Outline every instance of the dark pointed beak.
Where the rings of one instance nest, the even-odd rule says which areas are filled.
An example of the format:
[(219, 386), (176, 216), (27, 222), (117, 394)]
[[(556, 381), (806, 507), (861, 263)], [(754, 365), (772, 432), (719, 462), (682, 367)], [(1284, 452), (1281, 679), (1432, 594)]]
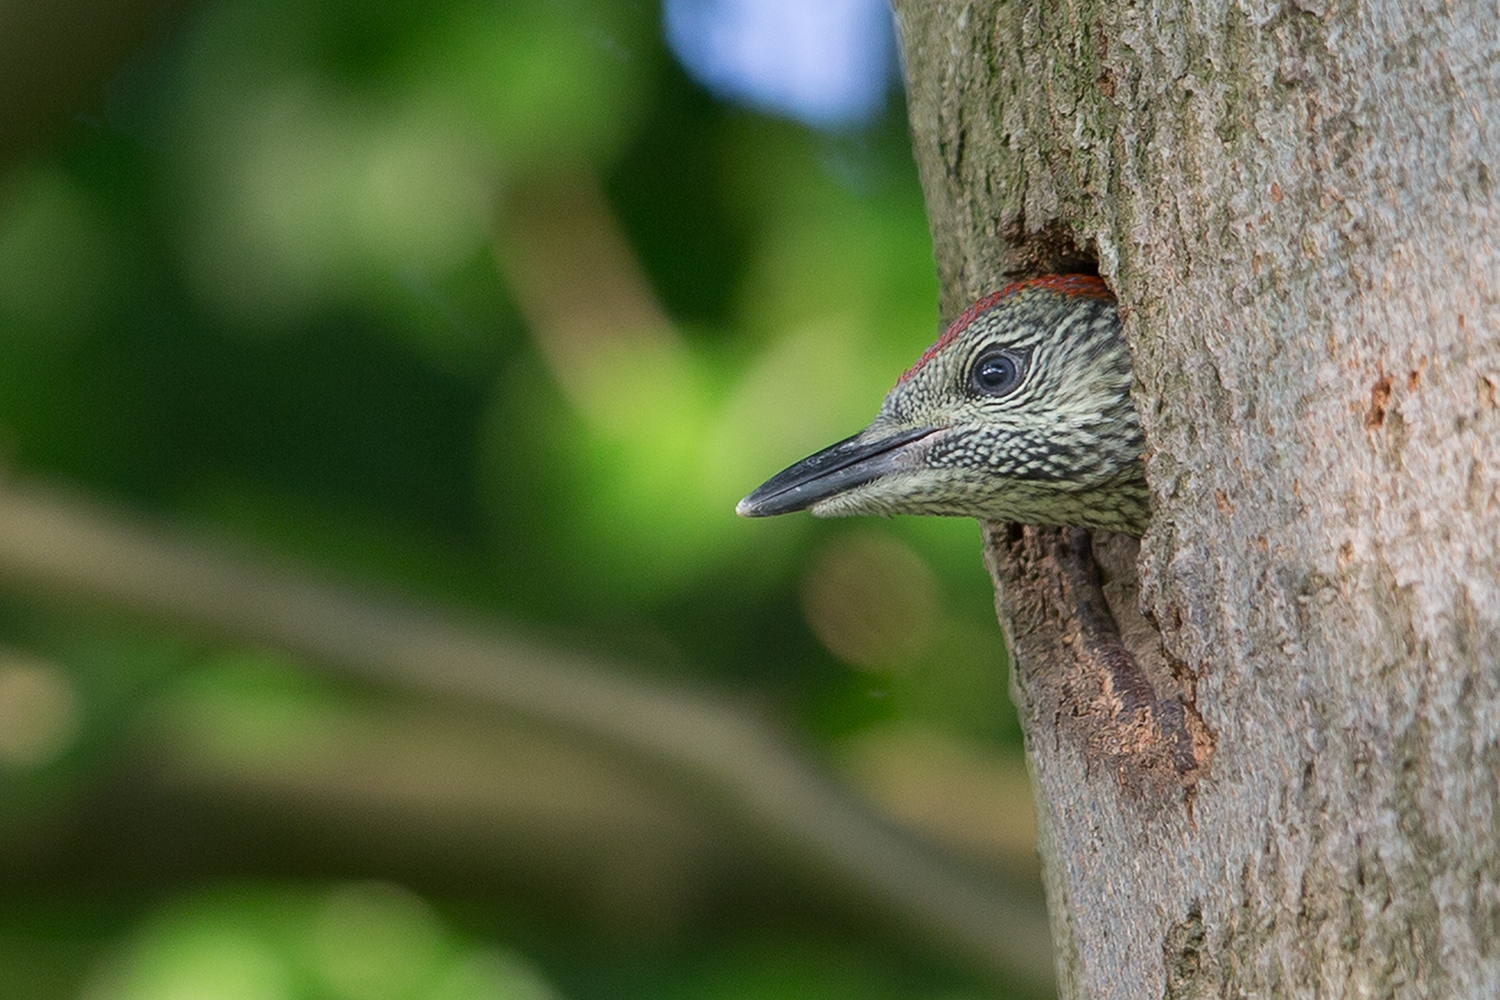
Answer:
[(900, 452), (907, 445), (935, 432), (936, 428), (917, 428), (870, 440), (861, 440), (862, 435), (856, 435), (828, 447), (794, 464), (771, 478), (739, 502), (735, 511), (741, 516), (752, 517), (769, 516), (804, 510), (821, 501), (869, 482), (896, 469)]

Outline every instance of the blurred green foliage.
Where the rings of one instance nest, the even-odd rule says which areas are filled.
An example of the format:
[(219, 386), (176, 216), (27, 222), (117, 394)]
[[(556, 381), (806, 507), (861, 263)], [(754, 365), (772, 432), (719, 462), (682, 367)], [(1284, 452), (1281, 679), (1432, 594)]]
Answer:
[[(783, 464), (863, 426), (891, 381), (934, 335), (936, 291), (923, 212), (899, 99), (875, 126), (830, 136), (718, 105), (687, 79), (662, 47), (655, 5), (594, 0), (213, 0), (167, 17), (62, 140), (0, 171), (0, 454), (8, 465), (363, 580), (549, 632), (577, 648), (617, 654), (658, 672), (762, 692), (791, 725), (831, 740), (898, 718), (1010, 752), (1019, 744), (973, 522), (906, 519), (880, 525), (736, 520), (734, 501)], [(0, 619), (3, 673), (53, 725), (50, 740), (0, 758), (0, 825), (13, 904), (0, 924), (0, 996), (105, 1000), (543, 997), (893, 997), (946, 995), (946, 976), (876, 959), (839, 941), (747, 944), (731, 927), (634, 974), (650, 989), (628, 988), (627, 964), (599, 958), (539, 916), (508, 933), (472, 919), (462, 931), (405, 889), (312, 876), (300, 885), (108, 887), (108, 873), (79, 876), (91, 891), (38, 907), (26, 873), (55, 826), (116, 774), (142, 713), (185, 684), (223, 692), (223, 733), (277, 734), (213, 646), (157, 628), (6, 598)], [(570, 395), (490, 250), (505, 195), (517, 181), (574, 174), (595, 178), (673, 328), (660, 354), (610, 359), (611, 377), (592, 400)], [(854, 622), (879, 652), (839, 644), (863, 601), (888, 602)], [(362, 982), (363, 950), (413, 978)], [(342, 693), (307, 689), (306, 711)]]
[(453, 933), (421, 898), (386, 883), (351, 883), (320, 890), (263, 886), (205, 892), (163, 908), (141, 924), (98, 969), (85, 994), (98, 1000), (339, 1000), (548, 1000), (556, 995), (529, 961), (514, 953), (476, 945)]

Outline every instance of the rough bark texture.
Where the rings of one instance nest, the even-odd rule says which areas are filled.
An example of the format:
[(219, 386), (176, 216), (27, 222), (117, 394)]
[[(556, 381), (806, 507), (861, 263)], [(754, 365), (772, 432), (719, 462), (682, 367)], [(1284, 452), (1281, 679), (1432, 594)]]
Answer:
[(1094, 539), (1096, 572), (1085, 541), (1067, 533), (989, 526), (986, 531), (1043, 824), (1041, 843), (1065, 997), (1500, 997), (1500, 408), (1500, 214), (1493, 189), (1500, 170), (1500, 14), (1493, 3), (1381, 0), (962, 3), (897, 0), (915, 144), (931, 218), (946, 315), (1013, 275), (1096, 264), (1124, 307), (1157, 512), (1137, 557), (1130, 541)]

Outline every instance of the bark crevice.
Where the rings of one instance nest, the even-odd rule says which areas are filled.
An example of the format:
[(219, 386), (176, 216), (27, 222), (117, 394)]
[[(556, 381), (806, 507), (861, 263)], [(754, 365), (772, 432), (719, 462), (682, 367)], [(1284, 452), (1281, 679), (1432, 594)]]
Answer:
[[(1120, 603), (1137, 592), (1130, 557), (1137, 545), (1125, 536), (1100, 536), (1116, 578), (1108, 583), (1089, 533), (1082, 529), (1051, 529), (990, 524), (985, 527), (987, 560), (997, 586), (997, 605), (1018, 650), (1016, 685), (1019, 711), (1034, 718), (1055, 720), (1056, 738), (1074, 742), (1090, 768), (1104, 769), (1153, 803), (1172, 800), (1175, 788), (1187, 792), (1181, 799), (1191, 805), (1191, 791), (1206, 773), (1215, 743), (1191, 699), (1166, 673), (1156, 634), (1132, 606)], [(1139, 621), (1134, 629), (1123, 630), (1116, 619), (1131, 611)]]

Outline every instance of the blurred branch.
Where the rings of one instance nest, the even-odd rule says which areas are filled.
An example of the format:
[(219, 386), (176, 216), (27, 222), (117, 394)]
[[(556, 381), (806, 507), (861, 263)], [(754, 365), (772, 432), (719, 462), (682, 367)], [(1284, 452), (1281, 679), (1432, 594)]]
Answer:
[(609, 749), (659, 777), (687, 787), (710, 806), (863, 902), (906, 924), (938, 950), (990, 971), (1044, 984), (1051, 978), (1050, 937), (1040, 912), (1013, 903), (953, 859), (879, 820), (843, 789), (804, 762), (782, 739), (750, 716), (711, 698), (641, 681), (581, 657), (545, 651), (490, 630), (456, 624), (411, 606), (369, 599), (136, 523), (37, 486), (16, 484), (0, 490), (0, 582), (23, 591), (43, 590), (68, 601), (91, 601), (306, 655), (342, 677), (501, 709)]
[(646, 940), (680, 932), (693, 915), (726, 898), (752, 898), (772, 907), (789, 902), (783, 859), (769, 858), (729, 823), (706, 812), (698, 801), (623, 757), (554, 727), (545, 730), (481, 704), (402, 696), (381, 699), (306, 697), (305, 692), (252, 687), (229, 696), (214, 685), (175, 687), (144, 705), (120, 754), (126, 766), (47, 840), (0, 852), (0, 880), (23, 883), (40, 870), (57, 880), (97, 882), (141, 877), (150, 884), (303, 871), (391, 879), (422, 892), (529, 898), (548, 912), (576, 913), (617, 939)]
[(515, 182), (507, 188), (495, 239), (497, 262), (509, 281), (530, 326), (551, 361), (571, 363), (586, 360), (601, 341), (617, 341), (633, 347), (638, 340), (672, 339), (668, 320), (594, 176), (581, 171)]
[(547, 177), (514, 180), (505, 190), (492, 244), (497, 267), (516, 297), (540, 357), (573, 406), (598, 425), (612, 426), (625, 416), (617, 410), (637, 407), (663, 389), (662, 381), (686, 362), (686, 347), (661, 306), (596, 178), (584, 171), (562, 171)]

